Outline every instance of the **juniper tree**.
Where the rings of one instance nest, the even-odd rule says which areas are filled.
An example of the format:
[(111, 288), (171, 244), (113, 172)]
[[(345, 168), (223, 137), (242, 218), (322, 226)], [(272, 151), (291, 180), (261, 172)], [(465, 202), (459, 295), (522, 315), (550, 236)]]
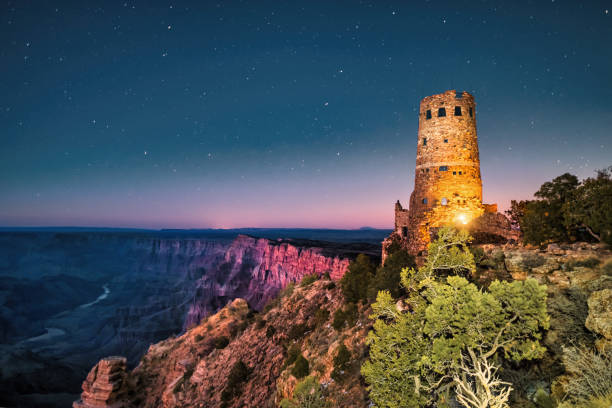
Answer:
[(362, 367), (362, 373), (369, 385), (370, 396), (376, 407), (418, 407), (446, 399), (451, 390), (455, 392), (457, 401), (467, 407), (504, 407), (511, 389), (509, 384), (498, 379), (496, 375), (497, 367), (493, 357), (500, 356), (516, 361), (541, 357), (545, 347), (540, 345), (541, 331), (549, 326), (546, 310), (546, 288), (533, 280), (509, 282), (493, 282), (487, 291), (480, 290), (457, 272), (465, 275), (475, 271), (473, 256), (467, 247), (470, 238), (467, 233), (448, 228), (442, 228), (437, 239), (430, 244), (426, 263), (419, 269), (403, 269), (400, 282), (409, 294), (405, 300), (397, 302), (388, 291), (381, 291), (372, 307), (373, 329), (369, 334), (370, 358)]

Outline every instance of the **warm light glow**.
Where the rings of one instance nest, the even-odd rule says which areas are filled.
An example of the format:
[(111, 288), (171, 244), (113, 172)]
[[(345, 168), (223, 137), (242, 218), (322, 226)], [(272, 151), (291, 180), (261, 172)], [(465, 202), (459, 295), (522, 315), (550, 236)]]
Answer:
[(463, 224), (467, 224), (468, 222), (467, 216), (464, 214), (459, 214), (457, 217), (458, 220)]

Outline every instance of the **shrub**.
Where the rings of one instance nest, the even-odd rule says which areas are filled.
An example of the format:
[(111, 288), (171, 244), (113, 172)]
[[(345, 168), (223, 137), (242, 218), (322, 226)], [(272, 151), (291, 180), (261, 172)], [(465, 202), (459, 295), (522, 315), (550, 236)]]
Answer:
[(375, 268), (369, 257), (363, 254), (359, 254), (356, 259), (349, 264), (348, 269), (340, 281), (344, 297), (347, 302), (357, 302), (363, 299), (367, 299), (367, 293), (369, 284), (375, 273)]
[(329, 310), (323, 308), (319, 308), (315, 311), (314, 316), (314, 325), (316, 326), (320, 326), (324, 324), (329, 318), (330, 314)]
[(414, 257), (404, 250), (399, 250), (388, 256), (383, 265), (378, 267), (375, 274), (369, 282), (367, 293), (369, 299), (374, 301), (379, 291), (384, 290), (390, 291), (393, 297), (399, 297), (402, 293), (402, 288), (400, 284), (400, 273), (403, 268), (411, 268), (416, 266)]
[(292, 399), (283, 399), (280, 404), (280, 408), (329, 408), (330, 404), (325, 399), (323, 395), (321, 386), (314, 377), (309, 376), (297, 384), (294, 390)]
[(291, 371), (292, 375), (299, 379), (304, 377), (308, 375), (309, 373), (309, 364), (308, 360), (301, 355), (303, 354), (299, 354), (295, 361), (294, 365)]
[(202, 341), (204, 337), (200, 334), (197, 334), (194, 338), (196, 342), (200, 342)]
[(276, 332), (275, 326), (269, 325), (266, 330), (266, 337), (269, 338), (273, 337)]
[(357, 319), (358, 315), (358, 309), (356, 303), (349, 303), (344, 306), (343, 310), (338, 308), (334, 314), (334, 318), (332, 324), (335, 329), (339, 331), (347, 324), (350, 326), (354, 325)]
[(526, 268), (531, 269), (541, 266), (546, 262), (544, 257), (540, 256), (541, 255), (533, 254), (529, 253), (523, 258), (522, 263)]
[(350, 363), (352, 356), (350, 352), (346, 346), (342, 343), (338, 348), (338, 350), (333, 360), (334, 365), (334, 369), (331, 374), (331, 377), (336, 381), (340, 382), (343, 378), (344, 371), (346, 371), (350, 365)]
[(346, 318), (344, 313), (342, 309), (337, 309), (334, 314), (334, 316), (332, 324), (333, 328), (339, 331), (343, 328), (346, 322)]
[(266, 324), (267, 323), (265, 319), (261, 318), (258, 318), (255, 325), (257, 329), (262, 329)]
[(607, 275), (612, 276), (612, 259), (611, 259), (607, 261), (602, 267), (603, 272)]
[(240, 360), (232, 366), (227, 381), (226, 386), (222, 394), (222, 401), (230, 401), (233, 397), (237, 395), (240, 390), (240, 386), (247, 380), (250, 374), (251, 370), (244, 362)]
[(538, 408), (555, 408), (556, 406), (554, 399), (543, 389), (539, 388), (536, 392), (533, 399), (535, 403)]
[(299, 355), (301, 351), (299, 345), (295, 344), (292, 344), (287, 351), (287, 357), (285, 361), (284, 366), (286, 367), (294, 363)]
[(571, 270), (577, 267), (595, 268), (597, 266), (601, 263), (601, 260), (596, 257), (589, 257), (589, 258), (578, 260), (576, 260), (572, 259), (565, 263), (565, 269), (570, 270)]
[(305, 323), (294, 325), (289, 329), (288, 335), (288, 340), (293, 340), (300, 339), (309, 328)]
[(228, 338), (224, 336), (219, 336), (221, 337), (216, 337), (213, 342), (213, 345), (215, 349), (222, 349), (226, 347), (229, 343), (229, 339)]
[(305, 287), (310, 285), (315, 282), (318, 278), (319, 277), (315, 274), (310, 274), (304, 276), (301, 281), (300, 284), (301, 287)]
[(588, 405), (590, 401), (600, 398), (604, 400), (612, 396), (612, 352), (609, 351), (604, 354), (597, 353), (584, 347), (563, 347), (563, 355), (562, 360), (567, 372), (571, 375), (566, 386), (566, 397), (571, 403)]
[(343, 370), (347, 368), (352, 357), (351, 353), (343, 342), (338, 348), (336, 355), (333, 360), (335, 368), (341, 369)]

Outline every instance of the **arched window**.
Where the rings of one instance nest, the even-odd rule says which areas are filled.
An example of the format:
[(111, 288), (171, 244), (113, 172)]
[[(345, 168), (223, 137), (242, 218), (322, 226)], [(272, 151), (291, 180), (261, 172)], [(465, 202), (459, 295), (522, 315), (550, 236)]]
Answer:
[(402, 227), (402, 235), (403, 237), (407, 237), (408, 233), (408, 228), (406, 227)]
[(448, 199), (444, 197), (444, 198), (441, 199), (441, 205), (447, 205), (448, 203)]
[(422, 201), (423, 204), (427, 204), (428, 202), (427, 198), (423, 198)]

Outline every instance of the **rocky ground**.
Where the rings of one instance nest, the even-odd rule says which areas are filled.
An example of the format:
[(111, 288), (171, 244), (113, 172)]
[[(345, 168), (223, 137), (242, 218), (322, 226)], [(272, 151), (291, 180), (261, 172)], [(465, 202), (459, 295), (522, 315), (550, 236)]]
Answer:
[[(244, 300), (237, 299), (181, 336), (152, 345), (137, 367), (125, 375), (124, 394), (121, 404), (125, 406), (164, 407), (237, 407), (249, 406), (276, 407), (283, 397), (290, 397), (298, 380), (294, 374), (296, 349), (308, 362), (308, 373), (315, 376), (323, 386), (324, 394), (334, 407), (366, 407), (369, 403), (364, 382), (359, 373), (359, 367), (367, 356), (366, 335), (371, 326), (368, 317), (369, 307), (359, 306), (344, 325), (333, 324), (335, 312), (346, 309), (342, 295), (334, 281), (321, 279), (309, 284), (290, 286), (260, 313), (254, 313)], [(500, 375), (515, 385), (510, 406), (533, 408), (536, 391), (562, 399), (566, 375), (561, 360), (562, 346), (583, 345), (605, 351), (612, 343), (612, 253), (603, 246), (583, 243), (563, 246), (551, 245), (544, 249), (512, 245), (501, 246), (487, 245), (475, 250), (478, 268), (475, 280), (485, 287), (494, 279), (519, 279), (534, 278), (548, 286), (548, 309), (551, 316), (551, 328), (542, 340), (548, 349), (547, 356), (541, 360), (513, 365), (505, 363)], [(341, 344), (345, 344), (351, 355), (351, 362), (341, 370), (333, 364)]]
[[(260, 314), (254, 314), (243, 299), (236, 299), (219, 312), (188, 331), (184, 335), (152, 345), (140, 363), (126, 378), (125, 385), (116, 389), (128, 389), (123, 402), (125, 406), (164, 407), (242, 407), (247, 406), (276, 407), (282, 397), (290, 396), (297, 380), (291, 373), (294, 364), (287, 364), (289, 349), (298, 350), (308, 362), (310, 375), (315, 375), (326, 387), (326, 394), (336, 407), (366, 406), (367, 396), (358, 374), (360, 363), (366, 353), (365, 336), (369, 327), (366, 319), (360, 319), (337, 330), (332, 327), (333, 314), (343, 306), (343, 299), (339, 289), (332, 280), (322, 279), (307, 285), (290, 286)], [(334, 368), (333, 360), (341, 343), (345, 344), (354, 357), (352, 364), (332, 379)], [(246, 367), (241, 378), (230, 380), (232, 369), (242, 363)], [(102, 382), (94, 387), (85, 380), (84, 389), (99, 388), (101, 393), (109, 387)], [(84, 401), (75, 406), (86, 407), (90, 394), (84, 393)], [(365, 317), (362, 310), (357, 316)]]

